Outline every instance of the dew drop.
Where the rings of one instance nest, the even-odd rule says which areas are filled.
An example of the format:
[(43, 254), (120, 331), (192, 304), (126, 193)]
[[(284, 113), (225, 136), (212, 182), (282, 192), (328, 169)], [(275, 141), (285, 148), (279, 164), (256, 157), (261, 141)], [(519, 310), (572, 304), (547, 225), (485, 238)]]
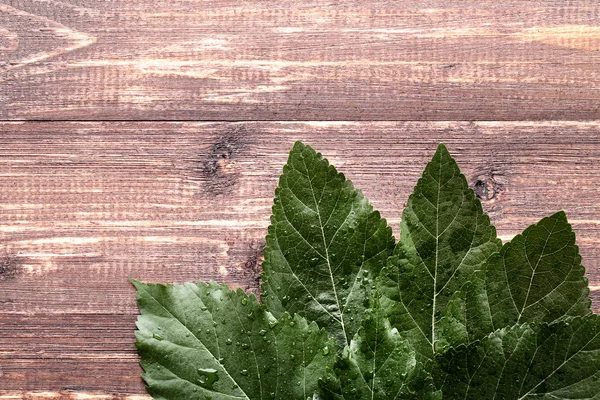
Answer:
[(197, 370), (199, 375), (198, 384), (201, 386), (208, 389), (213, 390), (213, 384), (219, 379), (217, 374), (217, 370), (210, 368), (201, 368)]

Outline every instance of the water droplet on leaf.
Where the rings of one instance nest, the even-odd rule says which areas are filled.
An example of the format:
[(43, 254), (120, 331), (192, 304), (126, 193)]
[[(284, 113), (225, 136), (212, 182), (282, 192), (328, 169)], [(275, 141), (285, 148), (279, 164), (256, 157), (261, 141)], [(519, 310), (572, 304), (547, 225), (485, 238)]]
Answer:
[(217, 374), (217, 370), (210, 368), (201, 368), (197, 370), (199, 374), (198, 384), (201, 386), (210, 390), (213, 390), (213, 384), (219, 379)]

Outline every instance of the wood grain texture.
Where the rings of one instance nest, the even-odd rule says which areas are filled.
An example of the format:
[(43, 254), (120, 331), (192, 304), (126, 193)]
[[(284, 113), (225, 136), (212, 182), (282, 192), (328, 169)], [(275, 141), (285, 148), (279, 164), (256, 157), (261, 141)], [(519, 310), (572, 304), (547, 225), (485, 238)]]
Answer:
[(382, 213), (398, 235), (400, 210), (439, 141), (445, 142), (483, 203), (504, 241), (555, 210), (565, 209), (574, 228), (593, 291), (594, 309), (600, 312), (600, 187), (597, 182), (600, 165), (600, 123), (596, 122), (317, 122), (198, 123), (170, 122), (140, 123), (126, 122), (0, 123), (0, 391), (0, 398), (35, 398), (72, 399), (84, 394), (100, 399), (144, 394), (133, 337), (136, 314), (135, 293), (126, 278), (165, 282), (213, 279), (257, 291), (263, 239), (267, 228), (274, 189), (293, 141), (301, 139), (318, 149), (356, 184)]
[(0, 120), (472, 120), (592, 120), (600, 118), (600, 4), (587, 0), (481, 0), (473, 3), (456, 0), (395, 1), (353, 0), (349, 1), (233, 0), (206, 1), (140, 0), (116, 1), (87, 0), (55, 1), (27, 0), (3, 0), (0, 6)]

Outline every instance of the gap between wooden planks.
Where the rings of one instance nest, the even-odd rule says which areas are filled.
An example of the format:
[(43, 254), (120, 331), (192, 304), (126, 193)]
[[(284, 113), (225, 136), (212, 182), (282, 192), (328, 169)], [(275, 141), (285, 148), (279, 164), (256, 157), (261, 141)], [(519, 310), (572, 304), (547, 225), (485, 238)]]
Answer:
[(600, 303), (600, 187), (597, 182), (600, 159), (600, 123), (590, 122), (546, 122), (319, 122), (199, 123), (173, 122), (96, 122), (0, 123), (0, 262), (0, 385), (4, 398), (79, 398), (144, 394), (133, 337), (136, 310), (134, 289), (127, 282), (128, 276), (148, 281), (177, 282), (214, 279), (257, 292), (263, 239), (268, 223), (274, 188), (294, 140), (302, 140), (319, 150), (357, 185), (390, 222), (396, 236), (402, 207), (439, 141), (445, 141), (505, 241), (546, 215), (564, 208), (574, 228), (592, 289), (596, 313)]

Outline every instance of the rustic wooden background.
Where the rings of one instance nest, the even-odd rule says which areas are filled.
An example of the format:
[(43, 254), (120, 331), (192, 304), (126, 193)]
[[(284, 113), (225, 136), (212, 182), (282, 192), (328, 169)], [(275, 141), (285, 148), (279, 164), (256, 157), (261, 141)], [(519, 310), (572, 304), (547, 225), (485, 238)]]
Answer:
[(134, 346), (135, 294), (126, 277), (163, 282), (214, 279), (257, 291), (261, 254), (274, 188), (290, 147), (297, 138), (314, 145), (354, 181), (397, 230), (400, 211), (428, 158), (441, 140), (448, 144), (505, 241), (545, 215), (564, 208), (573, 224), (590, 281), (596, 312), (600, 309), (600, 3), (588, 0), (425, 0), (421, 1), (163, 0), (0, 0), (0, 399), (146, 398)]

